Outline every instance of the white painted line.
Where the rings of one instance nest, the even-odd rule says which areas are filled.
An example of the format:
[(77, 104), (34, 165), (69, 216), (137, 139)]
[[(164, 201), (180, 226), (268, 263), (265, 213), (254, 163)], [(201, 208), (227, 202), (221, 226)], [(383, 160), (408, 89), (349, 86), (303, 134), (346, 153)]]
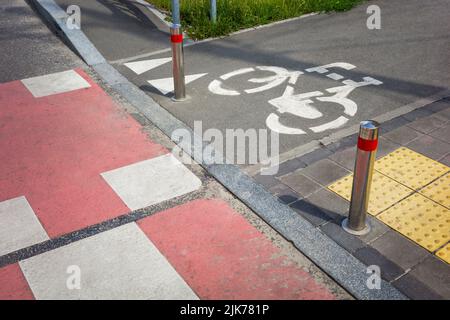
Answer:
[(194, 191), (201, 187), (201, 181), (179, 161), (171, 154), (167, 154), (148, 160), (144, 161), (103, 173), (101, 175), (124, 202), (131, 210), (135, 210), (149, 206)]
[(139, 61), (127, 63), (123, 64), (137, 74), (139, 75), (158, 67), (171, 61), (172, 61), (172, 58), (163, 58), (159, 59), (154, 59)]
[(20, 266), (34, 294), (37, 299), (128, 299), (181, 299), (198, 300), (197, 296), (135, 223), (131, 223), (119, 227), (30, 258), (19, 262)]
[(245, 74), (254, 71), (254, 68), (250, 68), (252, 67), (248, 68), (245, 68), (239, 69), (235, 71), (230, 72), (221, 76), (220, 78), (223, 80), (226, 80), (230, 78), (235, 76)]
[(63, 93), (85, 88), (89, 88), (90, 84), (74, 70), (66, 71), (47, 75), (30, 78), (22, 80), (22, 82), (35, 98), (43, 97), (51, 95)]
[[(174, 91), (174, 86), (173, 79), (171, 76), (170, 78), (166, 78), (153, 80), (150, 80), (147, 82), (158, 90), (164, 95)], [(208, 74), (206, 73), (203, 73), (199, 74), (189, 75), (185, 77), (185, 84), (187, 84), (196, 80)]]
[(49, 240), (49, 237), (37, 218), (33, 210), (24, 196), (0, 202), (0, 256), (13, 252), (17, 250)]

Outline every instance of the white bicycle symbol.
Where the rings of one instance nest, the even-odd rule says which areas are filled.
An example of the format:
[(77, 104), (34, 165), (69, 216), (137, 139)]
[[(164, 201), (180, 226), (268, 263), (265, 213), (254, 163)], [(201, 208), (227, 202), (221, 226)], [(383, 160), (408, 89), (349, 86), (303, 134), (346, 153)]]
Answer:
[[(256, 88), (243, 90), (246, 94), (251, 94), (269, 90), (283, 84), (287, 81), (287, 86), (282, 96), (268, 101), (271, 105), (275, 107), (280, 114), (288, 113), (306, 119), (317, 119), (325, 115), (312, 105), (314, 103), (313, 98), (319, 101), (335, 103), (339, 104), (343, 109), (344, 114), (333, 120), (317, 126), (307, 128), (315, 133), (337, 128), (342, 126), (349, 121), (349, 117), (353, 117), (357, 111), (357, 104), (347, 96), (356, 88), (371, 85), (381, 85), (382, 82), (370, 77), (364, 77), (362, 82), (358, 82), (348, 79), (342, 81), (343, 85), (326, 89), (327, 92), (334, 95), (328, 96), (324, 96), (323, 92), (317, 91), (295, 94), (293, 85), (295, 85), (300, 75), (305, 73), (301, 71), (290, 71), (282, 67), (268, 66), (259, 66), (240, 69), (223, 75), (218, 80), (214, 80), (209, 84), (208, 89), (213, 93), (218, 95), (237, 96), (242, 93), (233, 89), (228, 89), (223, 87), (223, 82), (233, 77), (257, 71), (256, 70), (274, 72), (273, 76), (261, 78), (252, 78), (247, 81), (254, 83), (261, 83), (262, 85)], [(267, 127), (273, 131), (283, 134), (307, 134), (307, 132), (299, 128), (294, 128), (283, 125), (280, 121), (279, 115), (275, 113), (270, 113), (266, 120)], [(324, 74), (329, 73), (325, 76), (337, 81), (345, 78), (337, 73), (330, 73), (329, 68), (341, 68), (347, 70), (355, 68), (355, 66), (344, 62), (339, 62), (322, 66), (306, 69), (305, 72), (316, 72), (320, 74)]]

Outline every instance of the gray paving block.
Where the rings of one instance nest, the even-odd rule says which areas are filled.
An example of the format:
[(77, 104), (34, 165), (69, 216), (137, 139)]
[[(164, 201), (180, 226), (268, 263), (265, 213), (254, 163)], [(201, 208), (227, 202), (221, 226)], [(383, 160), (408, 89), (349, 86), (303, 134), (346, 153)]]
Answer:
[(299, 160), (309, 165), (315, 162), (325, 158), (331, 155), (332, 153), (333, 152), (328, 149), (323, 147), (322, 148), (315, 150), (312, 152), (307, 154), (300, 157)]
[(450, 166), (450, 154), (447, 154), (447, 155), (443, 157), (440, 160), (439, 158), (439, 162), (443, 163), (445, 165)]
[(311, 195), (307, 199), (307, 201), (316, 206), (330, 218), (336, 221), (341, 221), (343, 217), (347, 216), (349, 208), (349, 202), (336, 194), (326, 189), (320, 189), (320, 190)]
[(355, 251), (354, 256), (368, 266), (373, 265), (377, 265), (380, 269), (382, 278), (389, 282), (394, 280), (403, 274), (405, 270), (387, 258), (371, 246), (366, 246)]
[(450, 152), (450, 144), (449, 144), (427, 135), (421, 137), (406, 145), (409, 148), (435, 160), (438, 160), (448, 153)]
[(435, 130), (429, 133), (429, 135), (444, 142), (447, 142), (447, 144), (450, 140), (450, 123), (448, 123), (442, 127)]
[(288, 186), (296, 192), (303, 198), (308, 196), (322, 187), (319, 184), (313, 181), (300, 172), (304, 169), (300, 169), (300, 170), (282, 177), (280, 179), (281, 182)]
[(292, 209), (310, 222), (315, 226), (319, 226), (325, 224), (332, 219), (319, 207), (313, 204), (306, 199), (301, 199), (289, 205)]
[(277, 174), (275, 175), (278, 176), (282, 176), (295, 171), (301, 168), (303, 168), (307, 166), (308, 165), (297, 158), (295, 158), (282, 163), (279, 165), (279, 169)]
[(447, 108), (447, 109), (440, 111), (437, 113), (435, 113), (435, 116), (440, 117), (445, 119), (450, 120), (450, 108)]
[(411, 299), (416, 300), (438, 300), (445, 299), (440, 295), (436, 293), (436, 292), (414, 277), (410, 273), (404, 275), (398, 279), (391, 283), (396, 287), (396, 288)]
[(433, 115), (427, 117), (416, 120), (407, 125), (408, 126), (414, 129), (423, 133), (428, 133), (434, 130), (443, 126), (448, 121), (446, 120), (441, 117)]
[(386, 257), (401, 267), (406, 270), (412, 268), (424, 259), (429, 253), (424, 249), (400, 234), (396, 231), (390, 230), (380, 237), (370, 245)]
[(332, 239), (342, 247), (351, 253), (353, 253), (357, 250), (365, 246), (366, 243), (356, 236), (350, 234), (344, 231), (341, 226), (339, 222), (334, 221), (330, 221), (319, 228)]
[(333, 154), (328, 157), (330, 159), (349, 170), (352, 171), (354, 170), (355, 161), (356, 157), (356, 146), (353, 146), (337, 152)]
[(376, 155), (378, 159), (384, 156), (401, 147), (402, 146), (389, 140), (383, 137), (380, 137), (379, 139), (377, 153)]
[(300, 170), (302, 174), (306, 175), (322, 185), (326, 186), (339, 179), (349, 174), (349, 171), (341, 167), (334, 162), (329, 159), (322, 159), (310, 165), (305, 168)]
[(410, 142), (423, 135), (424, 134), (407, 126), (404, 126), (397, 129), (391, 131), (381, 136), (395, 143), (402, 145), (404, 145)]
[(425, 107), (426, 108), (436, 113), (447, 109), (450, 109), (450, 97), (448, 97), (430, 104)]
[(298, 195), (291, 189), (287, 186), (281, 183), (278, 183), (278, 184), (270, 188), (269, 189), (270, 192), (278, 197), (281, 202), (285, 204), (289, 204), (299, 200), (299, 195)]
[(450, 265), (444, 262), (438, 258), (434, 256), (430, 256), (423, 261), (411, 270), (410, 274), (423, 283), (427, 286), (431, 288), (437, 293), (446, 299), (450, 299)]
[(382, 135), (387, 133), (391, 131), (399, 128), (411, 122), (411, 121), (403, 117), (397, 117), (382, 123), (380, 127), (380, 132)]
[(259, 174), (252, 177), (257, 182), (261, 184), (268, 189), (280, 183), (279, 182), (273, 175), (263, 175)]

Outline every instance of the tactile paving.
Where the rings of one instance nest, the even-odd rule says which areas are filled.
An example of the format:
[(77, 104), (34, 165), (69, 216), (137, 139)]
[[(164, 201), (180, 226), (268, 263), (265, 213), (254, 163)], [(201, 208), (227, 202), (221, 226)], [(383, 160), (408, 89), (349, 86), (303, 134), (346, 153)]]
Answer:
[(421, 188), (437, 178), (450, 171), (450, 168), (440, 163), (407, 148), (401, 147), (375, 162), (375, 169), (389, 177), (415, 190)]
[[(372, 179), (372, 182), (369, 200), (368, 211), (371, 215), (376, 215), (393, 205), (413, 192), (412, 190), (378, 172), (374, 171)], [(344, 198), (350, 201), (351, 197), (352, 184), (353, 180), (353, 174), (352, 174), (339, 180), (328, 186), (329, 189)]]
[(450, 172), (427, 186), (419, 191), (423, 195), (437, 202), (450, 209)]
[(450, 233), (450, 210), (419, 194), (416, 193), (398, 203), (379, 215), (378, 218), (385, 223), (397, 231), (401, 233), (423, 247), (432, 252), (449, 241)]
[(446, 262), (450, 264), (450, 243), (449, 243), (441, 249), (436, 252), (436, 255), (440, 258)]

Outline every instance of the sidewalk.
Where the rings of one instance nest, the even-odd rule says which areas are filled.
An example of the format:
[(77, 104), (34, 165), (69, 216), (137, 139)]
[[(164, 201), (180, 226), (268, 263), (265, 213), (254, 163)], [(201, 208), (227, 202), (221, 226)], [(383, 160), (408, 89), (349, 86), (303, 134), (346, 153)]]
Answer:
[[(29, 77), (0, 83), (0, 187), (0, 299), (295, 299), (352, 299), (348, 294), (197, 165), (183, 165), (172, 153), (173, 143), (132, 106), (102, 83), (93, 71), (71, 54), (70, 58), (81, 67), (72, 69), (60, 64), (58, 71), (49, 65), (50, 72)], [(23, 15), (29, 15), (31, 22), (27, 27), (14, 20), (18, 27), (29, 28), (42, 25), (22, 0), (11, 0), (10, 5), (20, 7)], [(54, 51), (64, 46), (57, 41), (47, 48)], [(18, 59), (29, 48), (23, 47), (15, 53)], [(56, 37), (47, 30), (45, 35), (54, 41)], [(45, 61), (38, 61), (44, 70)]]
[(450, 299), (450, 191), (450, 143), (450, 98), (447, 98), (382, 124), (369, 207), (369, 221), (373, 230), (367, 235), (359, 237), (348, 234), (339, 226), (348, 213), (352, 179), (351, 173), (354, 167), (357, 135), (352, 136), (303, 156), (289, 160), (281, 165), (278, 175), (270, 179), (266, 177), (254, 177), (284, 202), (367, 265), (379, 265), (383, 277), (412, 299)]

